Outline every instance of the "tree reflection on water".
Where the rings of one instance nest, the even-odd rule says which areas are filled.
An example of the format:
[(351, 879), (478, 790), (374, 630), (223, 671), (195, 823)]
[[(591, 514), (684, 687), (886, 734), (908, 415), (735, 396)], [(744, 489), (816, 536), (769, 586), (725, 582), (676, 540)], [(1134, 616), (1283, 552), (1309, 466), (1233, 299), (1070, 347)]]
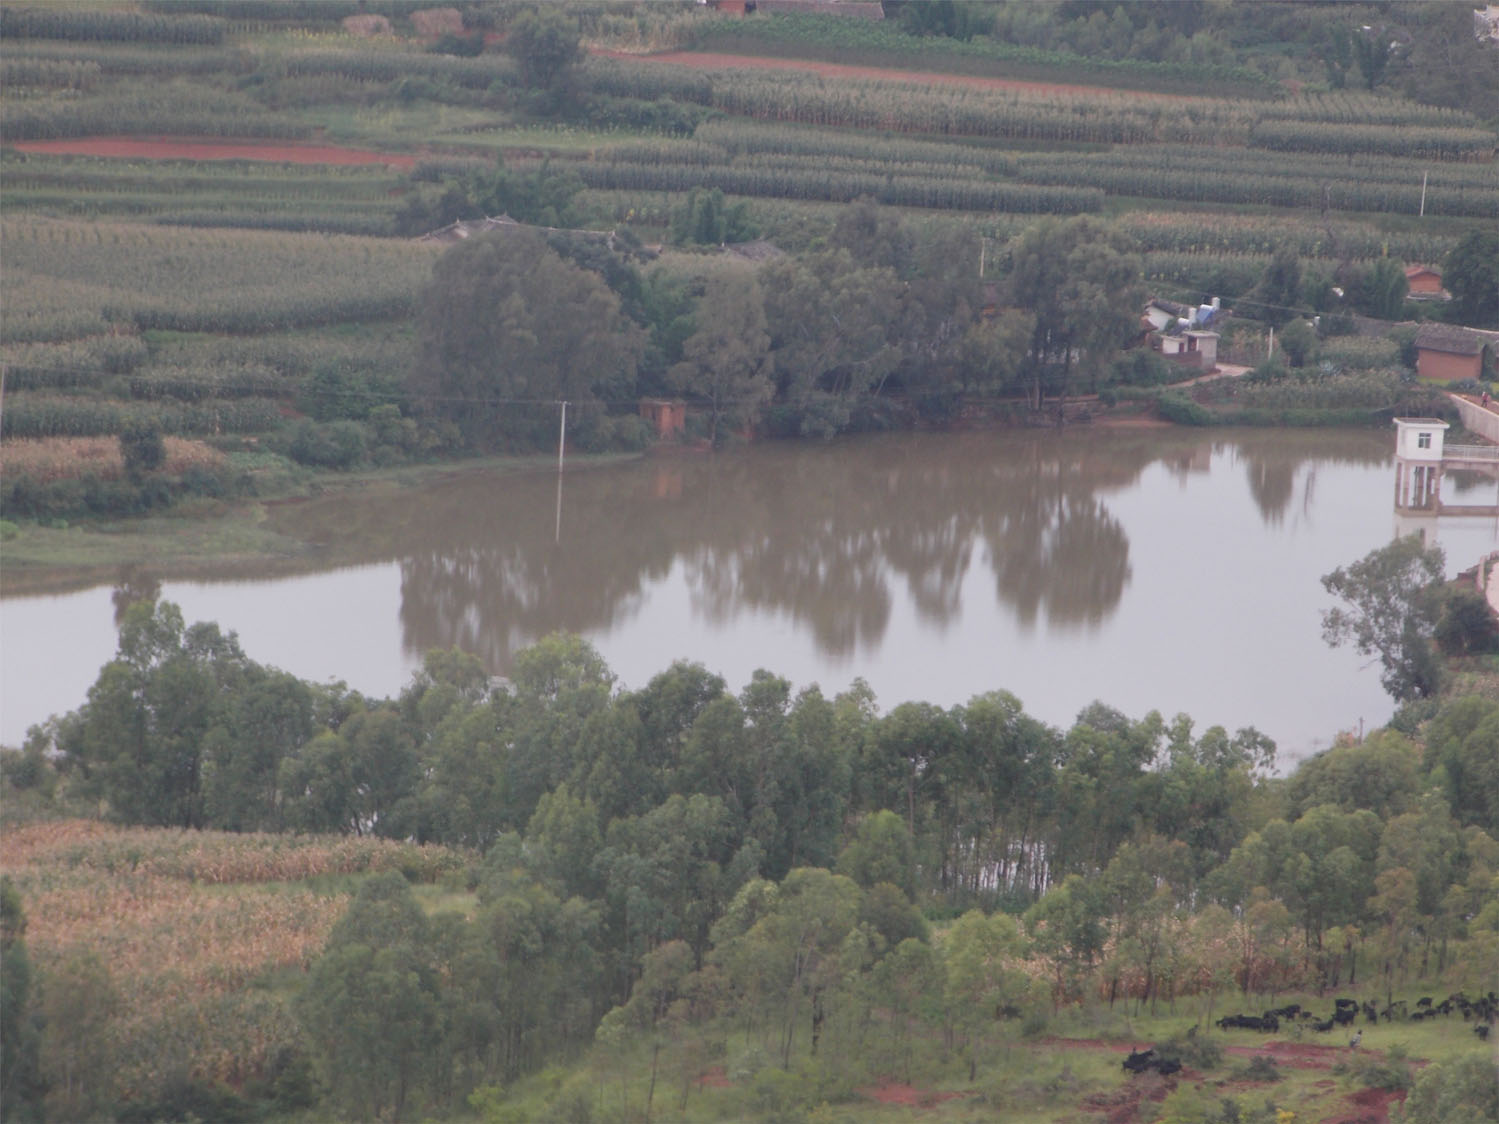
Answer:
[[(784, 615), (830, 659), (845, 659), (883, 643), (896, 604), (906, 598), (923, 624), (946, 629), (962, 616), (966, 580), (977, 563), (991, 571), (994, 594), (1024, 628), (1093, 628), (1110, 618), (1131, 578), (1129, 536), (1108, 503), (1110, 494), (1133, 484), (1147, 466), (1159, 462), (1176, 474), (1207, 470), (1217, 446), (1202, 434), (1153, 432), (1038, 432), (892, 436), (825, 443), (769, 443), (713, 454), (666, 454), (622, 465), (567, 470), (558, 523), (555, 474), (465, 478), (370, 505), (332, 499), (304, 505), (294, 518), (328, 540), (362, 540), (366, 553), (400, 561), (401, 622), (408, 651), (457, 646), (480, 656), (493, 673), (505, 673), (515, 652), (552, 631), (603, 632), (638, 614), (648, 590), (680, 567), (694, 619), (721, 628), (746, 611)], [(1258, 441), (1241, 458), (1264, 522), (1279, 523), (1293, 499), (1296, 475), (1310, 457), (1374, 457), (1366, 435), (1342, 448), (1337, 434), (1324, 443)]]

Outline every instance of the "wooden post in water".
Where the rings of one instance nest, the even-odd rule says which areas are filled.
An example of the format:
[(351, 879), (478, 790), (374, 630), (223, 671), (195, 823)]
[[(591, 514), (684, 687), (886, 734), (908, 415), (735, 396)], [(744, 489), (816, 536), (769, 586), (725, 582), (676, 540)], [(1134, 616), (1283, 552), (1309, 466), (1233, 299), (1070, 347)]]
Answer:
[(564, 400), (561, 403), (561, 419), (559, 431), (558, 469), (559, 473), (563, 470), (564, 464), (565, 428), (568, 402)]

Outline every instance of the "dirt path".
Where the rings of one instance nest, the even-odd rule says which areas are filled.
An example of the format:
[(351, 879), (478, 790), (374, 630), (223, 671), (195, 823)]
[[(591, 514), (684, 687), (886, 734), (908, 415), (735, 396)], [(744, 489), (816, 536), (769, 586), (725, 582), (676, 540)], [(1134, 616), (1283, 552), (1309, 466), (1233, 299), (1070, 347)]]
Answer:
[(1134, 98), (1153, 98), (1169, 101), (1184, 100), (1189, 96), (1138, 91), (1122, 91), (1107, 87), (1053, 83), (987, 76), (878, 68), (805, 59), (781, 58), (687, 51), (675, 51), (646, 55), (595, 48), (592, 54), (624, 60), (680, 65), (703, 69), (728, 69), (788, 70), (814, 73), (827, 77), (882, 80), (927, 85), (945, 84), (984, 89), (1024, 91), (1029, 93), (1110, 96), (1123, 92)]
[(247, 160), (305, 164), (355, 165), (378, 164), (408, 169), (415, 165), (417, 157), (411, 154), (380, 152), (335, 146), (278, 142), (224, 142), (165, 137), (87, 137), (60, 140), (14, 142), (13, 147), (23, 152), (166, 160)]

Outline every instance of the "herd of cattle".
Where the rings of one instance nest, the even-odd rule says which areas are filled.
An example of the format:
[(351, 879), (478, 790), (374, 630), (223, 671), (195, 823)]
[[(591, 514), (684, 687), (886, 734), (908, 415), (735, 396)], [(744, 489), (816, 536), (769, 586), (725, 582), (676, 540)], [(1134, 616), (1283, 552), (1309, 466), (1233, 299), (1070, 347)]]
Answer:
[[(1284, 1024), (1305, 1026), (1309, 1024), (1314, 1032), (1327, 1033), (1339, 1026), (1350, 1027), (1362, 1013), (1369, 1024), (1376, 1025), (1381, 1021), (1420, 1021), (1459, 1012), (1464, 1020), (1473, 1022), (1472, 1032), (1481, 1040), (1488, 1041), (1491, 1024), (1499, 1019), (1499, 994), (1491, 991), (1472, 1000), (1460, 991), (1437, 1003), (1430, 997), (1419, 998), (1411, 1010), (1404, 1000), (1390, 1003), (1381, 1010), (1374, 1002), (1342, 998), (1334, 999), (1335, 1008), (1328, 1019), (1322, 1019), (1298, 1004), (1290, 1004), (1256, 1015), (1234, 1014), (1215, 1020), (1220, 1029), (1245, 1029), (1277, 1034)], [(1182, 1068), (1179, 1059), (1159, 1054), (1152, 1048), (1141, 1051), (1132, 1051), (1122, 1064), (1127, 1073), (1138, 1074), (1153, 1069), (1164, 1075), (1174, 1074)], [(1362, 1035), (1360, 1030), (1349, 1044), (1356, 1047)]]
[(1465, 1021), (1475, 1021), (1473, 1031), (1481, 1039), (1487, 1040), (1491, 1023), (1499, 1016), (1499, 994), (1491, 991), (1472, 1000), (1460, 991), (1436, 1004), (1431, 996), (1419, 998), (1411, 1010), (1404, 1000), (1394, 1002), (1381, 1009), (1373, 1002), (1342, 998), (1334, 999), (1335, 1007), (1329, 1018), (1321, 1019), (1297, 1003), (1270, 1010), (1259, 1016), (1239, 1014), (1222, 1017), (1215, 1023), (1222, 1029), (1245, 1029), (1274, 1033), (1279, 1032), (1283, 1023), (1309, 1024), (1314, 1032), (1328, 1033), (1338, 1026), (1350, 1026), (1362, 1014), (1370, 1025), (1376, 1025), (1381, 1021), (1418, 1021), (1459, 1012)]

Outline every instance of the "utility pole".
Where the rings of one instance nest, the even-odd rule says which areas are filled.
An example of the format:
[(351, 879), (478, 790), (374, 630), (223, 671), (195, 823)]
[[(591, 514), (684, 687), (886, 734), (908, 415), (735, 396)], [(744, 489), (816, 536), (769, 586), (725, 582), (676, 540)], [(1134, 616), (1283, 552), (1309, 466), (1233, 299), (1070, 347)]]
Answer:
[(1424, 207), (1429, 171), (1423, 171), (1423, 181), (1419, 213), (1418, 217), (1424, 217)]
[(563, 471), (564, 463), (565, 432), (566, 420), (566, 416), (568, 401), (561, 401), (561, 422), (559, 430), (558, 469), (559, 473)]

